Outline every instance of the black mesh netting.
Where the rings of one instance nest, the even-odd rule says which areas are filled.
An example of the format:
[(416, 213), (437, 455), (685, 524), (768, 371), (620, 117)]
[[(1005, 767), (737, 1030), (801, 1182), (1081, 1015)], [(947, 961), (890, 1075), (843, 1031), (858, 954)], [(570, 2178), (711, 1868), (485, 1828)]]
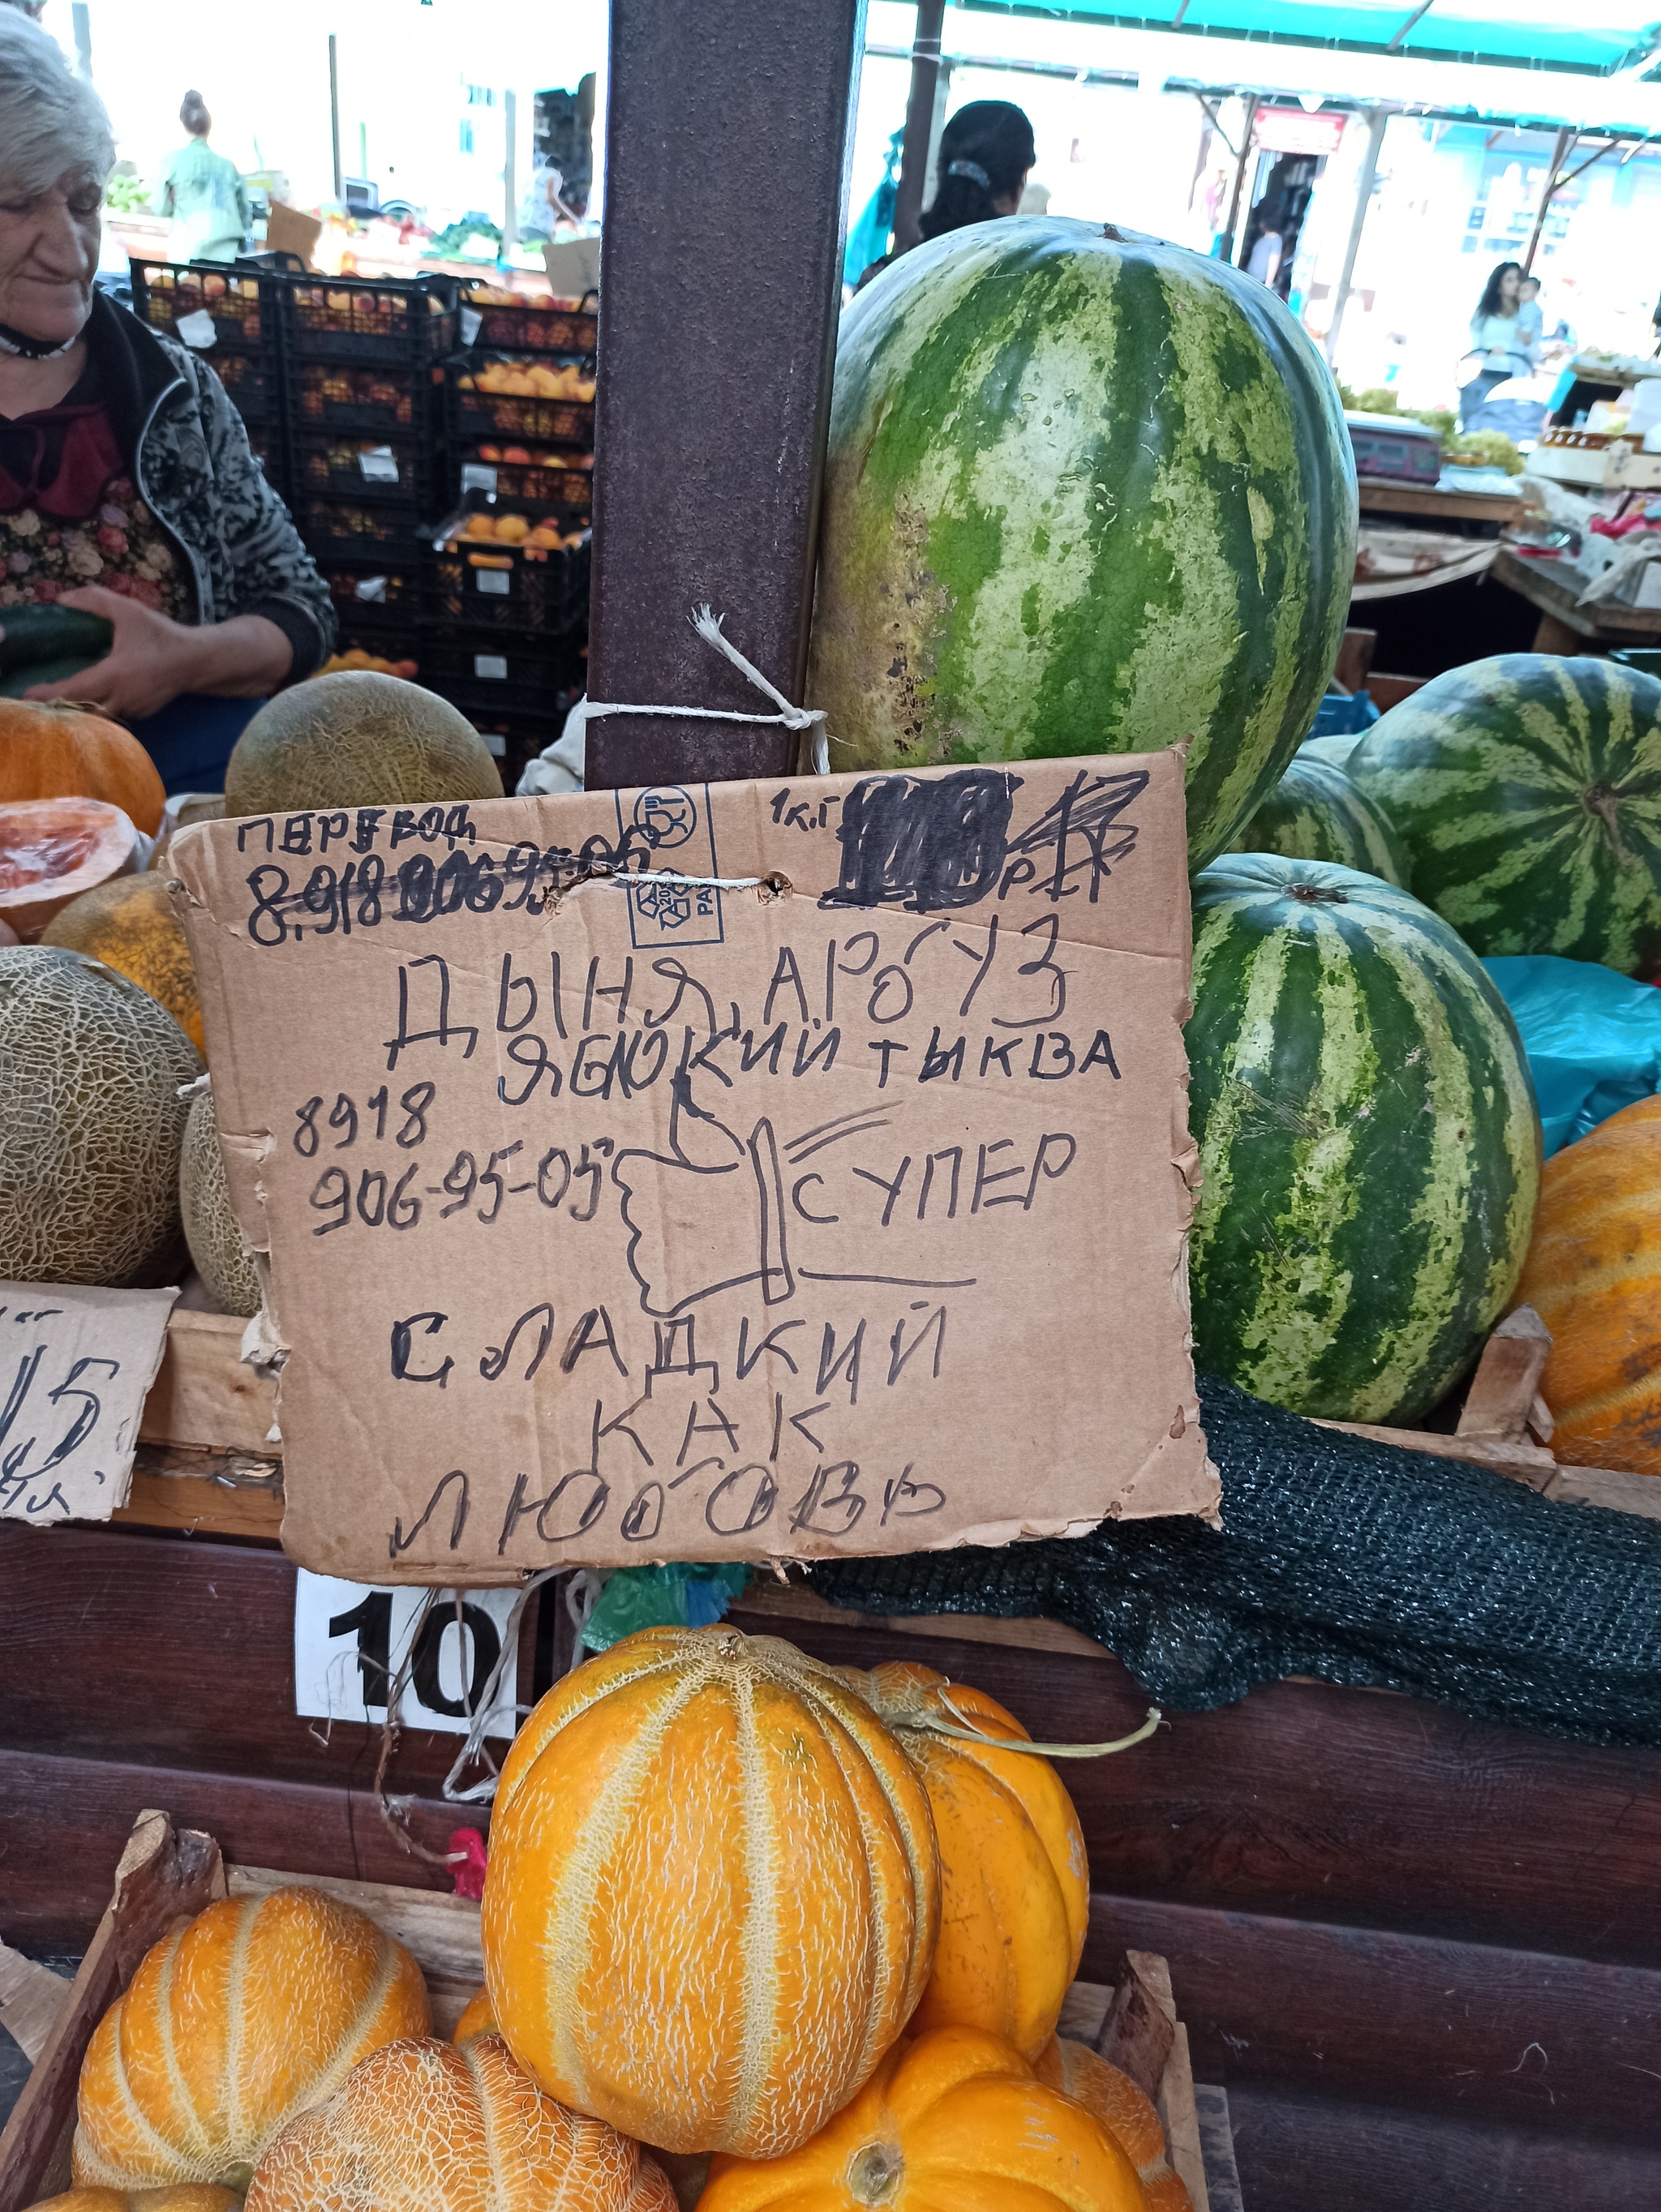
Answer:
[(837, 1605), (882, 1614), (968, 1613), (1060, 1620), (1110, 1647), (1155, 1700), (1177, 1710), (1202, 1711), (1238, 1699), (1255, 1686), (1294, 1674), (1411, 1692), (1473, 1714), (1607, 1744), (1661, 1744), (1661, 1523), (1621, 1512), (1553, 1503), (1492, 1472), (1321, 1429), (1205, 1376), (1200, 1392), (1209, 1451), (1222, 1475), (1222, 1532), (1188, 1518), (1107, 1523), (1086, 1538), (818, 1565), (812, 1571), (814, 1590)]

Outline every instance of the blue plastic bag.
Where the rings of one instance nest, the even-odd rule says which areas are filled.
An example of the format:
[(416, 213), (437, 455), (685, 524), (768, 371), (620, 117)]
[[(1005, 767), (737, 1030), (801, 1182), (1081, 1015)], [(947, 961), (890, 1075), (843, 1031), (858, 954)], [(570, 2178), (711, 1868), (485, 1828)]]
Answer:
[(745, 1566), (674, 1564), (654, 1568), (622, 1569), (609, 1575), (583, 1632), (582, 1642), (590, 1651), (601, 1651), (642, 1629), (666, 1626), (703, 1627), (722, 1620), (732, 1600), (742, 1593), (751, 1571)]
[(1661, 1091), (1661, 991), (1597, 964), (1545, 955), (1490, 958), (1483, 963), (1513, 1015), (1524, 1046), (1539, 1102), (1546, 1158), (1588, 1133), (1621, 1108)]

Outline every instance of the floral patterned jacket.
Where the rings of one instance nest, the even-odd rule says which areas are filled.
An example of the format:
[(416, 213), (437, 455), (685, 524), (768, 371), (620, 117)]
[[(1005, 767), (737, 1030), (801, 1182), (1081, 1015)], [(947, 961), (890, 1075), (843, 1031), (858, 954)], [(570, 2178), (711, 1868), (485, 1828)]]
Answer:
[(206, 623), (256, 613), (275, 623), (295, 649), (290, 681), (309, 675), (332, 651), (336, 631), (331, 596), (284, 507), (252, 456), (243, 425), (217, 376), (204, 360), (172, 338), (162, 337), (99, 291), (87, 328), (87, 338), (103, 376), (108, 405), (137, 492), (174, 541), (198, 620)]

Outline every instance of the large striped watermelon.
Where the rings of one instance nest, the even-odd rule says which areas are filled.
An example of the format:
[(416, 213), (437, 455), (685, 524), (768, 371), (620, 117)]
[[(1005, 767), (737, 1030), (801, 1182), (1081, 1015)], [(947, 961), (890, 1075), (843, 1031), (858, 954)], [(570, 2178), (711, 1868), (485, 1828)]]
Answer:
[(1273, 292), (1220, 261), (1085, 222), (1031, 216), (970, 225), (901, 257), (843, 315), (837, 363), (809, 696), (828, 713), (833, 767), (901, 766), (1159, 748), (1187, 738), (1189, 846), (1196, 866), (1216, 854), (1269, 788), (1313, 721), (1341, 641), (1353, 578), (1356, 507), (1353, 459), (1335, 386), (1324, 365)]
[(1602, 963), (1629, 975), (1661, 963), (1661, 681), (1603, 659), (1517, 653), (1483, 659), (1438, 676), (1380, 719), (1351, 757), (1347, 772), (1387, 813), (1409, 854), (1415, 889), (1483, 957), (1543, 952)]
[(1409, 883), (1409, 862), (1390, 823), (1342, 770), (1311, 753), (1307, 744), (1299, 750), (1279, 781), (1231, 842), (1231, 851), (1266, 854), (1325, 862), (1360, 870), (1404, 889)]
[(1196, 1358), (1263, 1399), (1306, 1414), (1385, 1423), (1421, 1415), (1450, 1388), (1506, 1304), (1527, 1249), (1540, 1176), (1541, 1133), (1525, 1060), (1508, 1011), (1478, 963), (1451, 930), (1411, 895), (1354, 870), (1255, 854), (1219, 860), (1195, 880), (1194, 1013), (1188, 1027), (1192, 1117), (1204, 1171), (1190, 1249)]

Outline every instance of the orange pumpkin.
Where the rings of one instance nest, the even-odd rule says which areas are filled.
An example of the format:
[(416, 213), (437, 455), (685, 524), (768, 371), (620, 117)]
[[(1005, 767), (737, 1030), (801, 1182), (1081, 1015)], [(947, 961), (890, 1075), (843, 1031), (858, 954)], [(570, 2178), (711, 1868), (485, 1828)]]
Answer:
[(129, 731), (94, 713), (70, 703), (0, 698), (0, 802), (76, 796), (103, 800), (121, 809), (148, 836), (155, 836), (161, 823), (166, 795), (162, 781), (144, 746)]
[(641, 2140), (683, 2154), (719, 2148), (770, 2157), (804, 2142), (867, 2080), (917, 2003), (934, 1955), (939, 1915), (938, 1860), (928, 1801), (909, 1757), (842, 1674), (779, 1640), (720, 1629), (643, 1631), (569, 1675), (535, 1708), (508, 1753), (496, 1798), (481, 1923), (487, 1984), (502, 2035), (547, 2092)]
[(487, 1989), (482, 1987), (468, 2002), (455, 2026), (451, 2039), (458, 2045), (474, 2035), (499, 2033)]
[(40, 941), (76, 950), (130, 978), (173, 1014), (199, 1053), (205, 1055), (200, 1001), (189, 946), (161, 876), (149, 872), (117, 878), (75, 898), (45, 927)]
[(575, 2113), (538, 2093), (497, 2036), (479, 2036), (461, 2048), (435, 2039), (404, 2041), (384, 2047), (357, 2065), (332, 2095), (289, 2122), (261, 2160), (250, 2188), (246, 2212), (491, 2212), (570, 2206), (573, 2212), (677, 2212), (668, 2180), (648, 2158), (600, 2121)]
[(215, 2186), (190, 2185), (181, 2186), (131, 2191), (98, 2188), (76, 2189), (39, 2203), (32, 2212), (236, 2212), (244, 2200), (234, 2191)]
[(1191, 2200), (1186, 2186), (1167, 2162), (1165, 2133), (1154, 2105), (1128, 2075), (1090, 2048), (1070, 2039), (1052, 2038), (1034, 2064), (1037, 2078), (1080, 2103), (1104, 2125), (1137, 2169), (1148, 2212), (1191, 2212)]
[(94, 2032), (81, 2072), (72, 2168), (76, 2183), (129, 2190), (203, 2181), (243, 2188), (265, 2146), (292, 2114), (331, 2093), (356, 2060), (390, 2040), (429, 2032), (430, 2015), (422, 1974), (406, 1950), (355, 1909), (309, 1887), (289, 1887), (263, 1897), (221, 1900), (152, 1948)]
[(902, 1741), (924, 1781), (939, 1841), (941, 1873), (941, 1929), (933, 1971), (912, 2023), (915, 2031), (958, 2024), (1000, 2036), (1031, 2061), (1051, 2038), (1080, 1959), (1087, 1923), (1089, 1877), (1084, 1836), (1074, 1808), (1053, 1765), (1033, 1753), (1003, 1750), (942, 1732), (942, 1724), (1016, 1742), (1030, 1741), (1022, 1725), (990, 1698), (914, 1662), (895, 1662), (851, 1678)]
[(1040, 2081), (1010, 2045), (976, 2029), (939, 2029), (891, 2051), (861, 2094), (794, 2154), (766, 2161), (715, 2157), (698, 2212), (857, 2212), (879, 2205), (903, 2212), (990, 2212), (1003, 2206), (1025, 2212), (1144, 2212), (1144, 2192), (1129, 2156), (1104, 2125), (1081, 2105)]
[(1561, 1462), (1661, 1475), (1661, 1096), (1625, 1108), (1546, 1163), (1530, 1245), (1515, 1302), (1534, 1306), (1555, 1339), (1541, 1387), (1555, 1422), (1551, 1449)]

